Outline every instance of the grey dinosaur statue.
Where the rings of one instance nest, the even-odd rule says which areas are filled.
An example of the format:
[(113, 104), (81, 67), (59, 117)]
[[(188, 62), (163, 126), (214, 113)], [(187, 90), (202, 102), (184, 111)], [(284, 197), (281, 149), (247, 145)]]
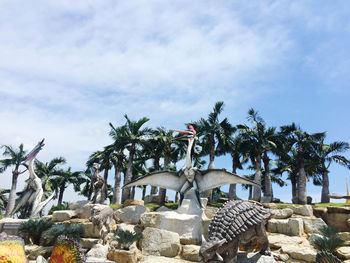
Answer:
[(202, 236), (202, 243), (199, 254), (200, 262), (207, 262), (210, 260), (215, 260), (227, 263), (237, 263), (237, 254), (239, 246), (246, 244), (256, 239), (257, 243), (262, 246), (260, 253), (264, 255), (271, 255), (265, 227), (266, 222), (271, 214), (269, 210), (249, 201), (233, 200), (228, 202), (221, 208), (217, 211), (209, 225), (209, 234), (207, 242)]
[(191, 150), (197, 133), (191, 124), (188, 131), (171, 130), (184, 134), (183, 138), (187, 138), (188, 144), (186, 155), (186, 166), (179, 171), (175, 172), (169, 171), (162, 171), (148, 174), (124, 185), (123, 188), (141, 185), (150, 185), (173, 190), (180, 193), (180, 206), (184, 197), (185, 193), (193, 187), (195, 191), (199, 207), (202, 208), (199, 193), (208, 190), (228, 184), (239, 184), (237, 183), (259, 186), (258, 184), (226, 171), (225, 169), (216, 169), (200, 170), (196, 167), (192, 167)]
[(93, 228), (97, 227), (98, 229), (100, 238), (99, 243), (102, 243), (104, 246), (107, 242), (107, 236), (110, 231), (111, 233), (111, 224), (114, 219), (115, 223), (119, 222), (119, 219), (116, 217), (112, 208), (108, 207), (101, 208), (100, 206), (96, 205), (91, 210), (91, 215), (90, 219), (93, 224)]

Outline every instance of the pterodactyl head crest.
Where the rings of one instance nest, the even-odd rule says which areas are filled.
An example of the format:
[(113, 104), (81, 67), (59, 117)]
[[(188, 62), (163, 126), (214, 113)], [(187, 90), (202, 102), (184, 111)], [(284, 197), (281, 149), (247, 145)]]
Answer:
[(23, 161), (23, 165), (24, 164), (30, 160), (32, 160), (39, 152), (43, 147), (45, 145), (44, 142), (45, 139), (41, 139), (43, 140), (39, 142), (27, 156), (25, 160)]

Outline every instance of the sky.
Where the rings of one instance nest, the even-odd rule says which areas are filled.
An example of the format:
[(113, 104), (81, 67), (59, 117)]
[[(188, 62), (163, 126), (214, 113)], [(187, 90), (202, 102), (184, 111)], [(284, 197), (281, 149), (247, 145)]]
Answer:
[[(269, 126), (277, 127), (295, 122), (309, 133), (327, 131), (327, 142), (340, 141), (350, 142), (349, 124), (350, 72), (350, 3), (346, 1), (332, 1), (320, 3), (316, 1), (196, 1), (145, 1), (141, 0), (115, 1), (78, 0), (74, 1), (40, 1), (0, 0), (0, 143), (17, 147), (22, 143), (29, 152), (44, 137), (46, 145), (36, 158), (46, 163), (57, 156), (64, 156), (72, 170), (84, 170), (89, 154), (112, 142), (108, 134), (110, 121), (116, 126), (125, 124), (124, 113), (135, 121), (145, 116), (149, 118), (148, 126), (154, 128), (160, 126), (170, 129), (184, 129), (184, 124), (207, 116), (217, 101), (224, 101), (225, 107), (220, 117), (227, 117), (232, 124), (247, 123), (248, 108), (256, 109)], [(345, 180), (350, 175), (350, 171), (333, 164), (330, 169), (330, 192), (346, 193)], [(291, 202), (291, 184), (283, 188), (274, 185), (274, 195), (284, 201)], [(320, 201), (321, 188), (308, 183), (308, 194), (316, 201)], [(229, 157), (218, 157), (215, 162), (216, 168), (232, 169)], [(2, 174), (0, 188), (9, 188), (11, 183), (11, 170)], [(73, 200), (84, 199), (69, 189), (63, 200)], [(28, 174), (23, 174), (19, 180), (18, 190), (22, 189)], [(244, 199), (246, 192), (238, 192)], [(241, 175), (247, 171), (237, 171)]]

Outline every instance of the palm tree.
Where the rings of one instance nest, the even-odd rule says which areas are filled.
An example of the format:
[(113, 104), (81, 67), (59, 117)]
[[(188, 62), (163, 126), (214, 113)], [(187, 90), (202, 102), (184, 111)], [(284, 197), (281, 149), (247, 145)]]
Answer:
[(9, 189), (0, 189), (0, 212), (1, 210), (5, 210), (5, 207), (6, 209), (8, 199), (7, 198), (5, 195), (6, 195), (11, 192), (10, 191)]
[(52, 177), (51, 182), (56, 192), (56, 196), (58, 193), (58, 200), (57, 205), (61, 205), (63, 200), (63, 196), (66, 188), (71, 184), (73, 185), (75, 191), (79, 191), (80, 193), (80, 186), (84, 181), (84, 179), (82, 175), (82, 172), (78, 171), (74, 172), (71, 171), (71, 167), (70, 167), (66, 170), (62, 169), (56, 172), (56, 174)]
[[(226, 135), (230, 133), (232, 127), (231, 126), (226, 117), (221, 121), (219, 121), (219, 116), (222, 112), (224, 107), (224, 102), (216, 102), (212, 112), (209, 114), (207, 119), (202, 118), (198, 121), (194, 122), (193, 124), (200, 135), (201, 140), (200, 144), (202, 147), (202, 155), (209, 155), (209, 160), (208, 169), (214, 169), (214, 162), (215, 156), (221, 155), (223, 153), (219, 149), (226, 141)], [(211, 200), (211, 190), (205, 191), (205, 195)]]
[(298, 171), (297, 192), (297, 203), (302, 204), (307, 204), (306, 183), (307, 179), (306, 175), (305, 166), (305, 161), (311, 158), (311, 153), (316, 149), (319, 142), (325, 135), (325, 133), (318, 133), (310, 134), (301, 130), (294, 122), (290, 125), (282, 126), (280, 134), (285, 137), (288, 141), (288, 142), (291, 147), (295, 147), (296, 151)]
[[(149, 121), (149, 119), (145, 117), (140, 119), (137, 121), (131, 121), (125, 114), (126, 122), (121, 131), (121, 135), (125, 141), (129, 143), (125, 146), (129, 153), (127, 169), (126, 173), (124, 177), (124, 185), (128, 183), (132, 180), (132, 168), (134, 157), (137, 147), (142, 146), (147, 139), (144, 137), (151, 135), (151, 129), (147, 128), (141, 128), (145, 123)], [(130, 188), (125, 188), (122, 192), (122, 202), (123, 202), (131, 197), (131, 193)]]
[(21, 171), (19, 171), (20, 166), (25, 159), (26, 155), (26, 151), (23, 148), (23, 144), (20, 144), (18, 150), (14, 149), (12, 146), (4, 145), (1, 147), (4, 148), (3, 156), (8, 158), (0, 160), (0, 173), (4, 172), (8, 168), (14, 165), (14, 169), (12, 171), (12, 181), (8, 202), (6, 208), (5, 217), (8, 217), (11, 213), (15, 206), (16, 195), (16, 191), (18, 176), (23, 173), (25, 172), (25, 170)]
[[(265, 176), (264, 180), (265, 182), (264, 197), (270, 201), (272, 200), (272, 187), (270, 174), (269, 170), (269, 166), (270, 160), (268, 156), (268, 152), (275, 152), (277, 147), (276, 142), (277, 141), (276, 128), (272, 127), (266, 127), (266, 123), (260, 116), (257, 111), (251, 108), (248, 112), (248, 119), (253, 125), (252, 129), (246, 125), (236, 125), (241, 130), (241, 134), (243, 138), (242, 145), (245, 149), (248, 149), (251, 161), (255, 166), (255, 173), (254, 180), (256, 184), (261, 184), (261, 163), (263, 160), (265, 171)], [(254, 186), (253, 191), (253, 199), (256, 201), (260, 201), (261, 195), (261, 187)]]
[(329, 170), (328, 170), (330, 166), (333, 161), (350, 169), (350, 162), (347, 158), (340, 154), (350, 149), (349, 143), (341, 141), (338, 141), (327, 144), (324, 143), (324, 138), (323, 137), (316, 146), (316, 150), (315, 152), (319, 161), (320, 171), (322, 178), (322, 186), (321, 203), (330, 203), (329, 190)]

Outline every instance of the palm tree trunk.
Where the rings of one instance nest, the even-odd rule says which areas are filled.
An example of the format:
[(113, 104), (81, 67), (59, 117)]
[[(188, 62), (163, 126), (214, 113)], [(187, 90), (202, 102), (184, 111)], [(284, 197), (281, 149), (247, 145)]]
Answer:
[(175, 203), (179, 201), (179, 192), (176, 192), (175, 197), (175, 201), (174, 199)]
[(297, 192), (298, 198), (298, 204), (305, 204), (307, 203), (306, 184), (306, 174), (304, 166), (304, 160), (302, 148), (300, 145), (299, 148), (300, 150), (298, 151), (299, 155), (299, 167), (298, 186)]
[[(254, 182), (260, 185), (261, 183), (261, 153), (258, 152), (256, 156), (256, 170), (254, 178)], [(257, 186), (254, 186), (253, 189), (253, 200), (257, 201), (259, 202), (261, 198), (261, 187)]]
[(295, 203), (293, 204), (297, 203), (297, 187), (296, 176), (294, 174), (290, 174), (290, 178), (292, 187), (292, 203)]
[(59, 189), (59, 193), (57, 205), (61, 205), (63, 200), (63, 196), (65, 189), (64, 185), (63, 187), (62, 185)]
[[(159, 204), (163, 205), (165, 204), (166, 194), (166, 189), (164, 188), (159, 188)], [(170, 157), (168, 154), (165, 154), (164, 159), (164, 170), (168, 170), (168, 168)]]
[[(237, 199), (236, 190), (236, 184), (230, 184), (229, 191), (229, 200), (235, 200)], [(236, 163), (236, 156), (233, 156), (232, 159), (232, 173), (235, 174), (236, 174), (237, 167), (238, 165)]]
[[(132, 149), (130, 149), (129, 152), (129, 157), (127, 169), (126, 173), (124, 177), (124, 185), (130, 182), (132, 178), (132, 167), (134, 154), (134, 150)], [(125, 187), (122, 191), (122, 202), (123, 204), (125, 200), (130, 199), (130, 187), (126, 188)]]
[(142, 195), (142, 200), (146, 199), (145, 198), (146, 192), (146, 187), (148, 186), (144, 185), (143, 184)]
[(131, 190), (130, 196), (132, 197), (130, 199), (134, 200), (135, 194), (135, 192), (136, 186), (133, 186)]
[(11, 213), (15, 207), (16, 195), (16, 189), (18, 177), (19, 175), (18, 170), (15, 169), (13, 172), (12, 177), (12, 181), (11, 188), (9, 196), (8, 203), (6, 208), (5, 217), (9, 217)]
[(321, 199), (321, 203), (328, 203), (330, 202), (329, 191), (329, 181), (328, 172), (326, 168), (324, 168), (324, 170), (322, 174), (322, 190)]
[(215, 137), (214, 133), (211, 133), (210, 140), (210, 149), (209, 162), (208, 169), (213, 169), (215, 168), (214, 164), (215, 152)]
[(121, 176), (121, 168), (118, 163), (118, 165), (115, 169), (115, 182), (113, 194), (113, 198), (112, 202), (115, 204), (119, 204), (120, 202), (120, 194)]
[(271, 202), (273, 198), (272, 187), (270, 172), (269, 167), (269, 162), (270, 160), (267, 154), (267, 151), (264, 151), (263, 159), (265, 174), (265, 180), (264, 191), (264, 195), (265, 201)]
[(252, 189), (254, 188), (250, 185), (248, 187), (249, 191), (249, 195), (248, 200), (252, 200), (253, 198), (252, 199), (253, 194), (252, 191), (253, 193)]

